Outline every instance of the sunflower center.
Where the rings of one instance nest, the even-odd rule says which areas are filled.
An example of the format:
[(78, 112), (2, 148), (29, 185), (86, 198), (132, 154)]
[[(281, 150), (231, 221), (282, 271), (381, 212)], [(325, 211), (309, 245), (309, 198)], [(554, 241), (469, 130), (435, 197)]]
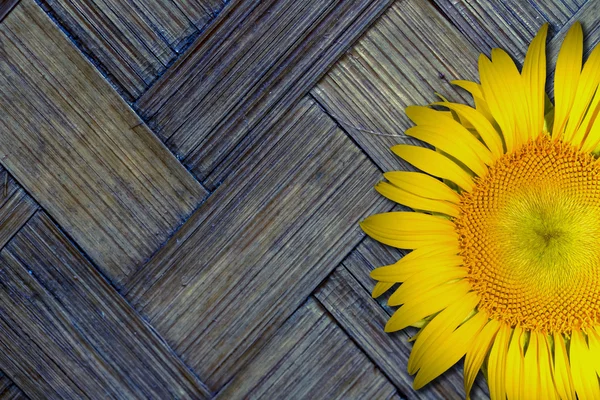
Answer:
[(485, 176), (478, 180), (473, 190), (463, 195), (461, 201), (461, 212), (456, 221), (460, 239), (461, 253), (469, 273), (467, 278), (481, 297), (479, 308), (487, 311), (494, 317), (511, 325), (548, 332), (567, 332), (597, 324), (600, 320), (600, 166), (592, 156), (577, 151), (568, 145), (543, 136), (498, 160)]

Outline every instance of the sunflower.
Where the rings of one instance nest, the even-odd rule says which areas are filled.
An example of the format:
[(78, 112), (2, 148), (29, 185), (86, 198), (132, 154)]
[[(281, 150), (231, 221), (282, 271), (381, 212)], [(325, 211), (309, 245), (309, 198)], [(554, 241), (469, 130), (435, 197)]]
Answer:
[(376, 297), (402, 282), (389, 297), (390, 306), (399, 306), (384, 328), (389, 332), (412, 326), (420, 327), (408, 361), (408, 372), (416, 375), (413, 385), (418, 390), (464, 357), (464, 386), (468, 395), (479, 370), (484, 370), (492, 399), (600, 399), (600, 162), (597, 155), (600, 151), (600, 47), (593, 50), (583, 64), (583, 35), (580, 23), (575, 23), (569, 30), (560, 49), (554, 75), (554, 105), (545, 93), (547, 24), (541, 28), (529, 46), (521, 72), (506, 51), (493, 49), (489, 58), (481, 54), (478, 65), (481, 83), (458, 81), (453, 82), (473, 95), (474, 107), (442, 100), (429, 107), (409, 106), (405, 112), (416, 125), (405, 134), (430, 144), (434, 149), (401, 144), (391, 148), (394, 153), (423, 172), (388, 171), (375, 189), (385, 197), (414, 210), (371, 215), (361, 223), (362, 229), (379, 242), (411, 251), (396, 263), (375, 269), (371, 275), (377, 282), (372, 296)]

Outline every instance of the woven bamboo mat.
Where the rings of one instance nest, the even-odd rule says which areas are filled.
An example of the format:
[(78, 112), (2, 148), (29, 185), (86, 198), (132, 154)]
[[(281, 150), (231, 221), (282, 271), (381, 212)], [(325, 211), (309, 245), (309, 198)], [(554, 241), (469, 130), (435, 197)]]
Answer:
[[(436, 91), (455, 101), (470, 101), (464, 92), (448, 83), (454, 79), (477, 79), (477, 55), (499, 46), (520, 60), (537, 29), (546, 21), (550, 23), (549, 48), (552, 55), (573, 20), (583, 22), (588, 49), (599, 40), (599, 1), (335, 0), (40, 0), (0, 1), (0, 363), (0, 399), (39, 398), (174, 398), (447, 399), (464, 398), (461, 363), (417, 393), (406, 370), (411, 331), (385, 335), (382, 328), (392, 312), (383, 299), (371, 299), (370, 269), (396, 261), (402, 254), (366, 238), (356, 223), (367, 215), (395, 208), (371, 189), (385, 171), (409, 168), (388, 150), (391, 145), (412, 140), (402, 134), (410, 125), (403, 108), (436, 100)], [(487, 398), (486, 384), (479, 379), (472, 397)]]

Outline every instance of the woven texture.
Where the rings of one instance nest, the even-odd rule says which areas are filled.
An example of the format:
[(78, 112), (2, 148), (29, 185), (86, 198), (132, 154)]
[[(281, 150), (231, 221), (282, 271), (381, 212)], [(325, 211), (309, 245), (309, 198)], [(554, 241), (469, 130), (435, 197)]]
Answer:
[[(386, 170), (411, 169), (388, 150), (392, 144), (417, 142), (402, 133), (410, 126), (404, 107), (437, 101), (436, 92), (454, 101), (469, 102), (467, 94), (449, 83), (453, 79), (477, 79), (477, 55), (501, 46), (519, 61), (540, 25), (550, 22), (549, 53), (553, 58), (568, 27), (578, 19), (584, 26), (588, 50), (600, 40), (600, 2), (579, 0), (528, 1), (414, 0), (146, 0), (0, 0), (0, 399), (156, 398), (283, 399), (463, 399), (462, 362), (417, 393), (406, 370), (413, 330), (384, 334), (383, 327), (393, 311), (384, 298), (373, 300), (370, 270), (395, 261), (403, 254), (366, 238), (357, 225), (365, 216), (396, 208), (372, 189)], [(478, 400), (488, 398), (487, 386), (480, 376), (471, 395)]]

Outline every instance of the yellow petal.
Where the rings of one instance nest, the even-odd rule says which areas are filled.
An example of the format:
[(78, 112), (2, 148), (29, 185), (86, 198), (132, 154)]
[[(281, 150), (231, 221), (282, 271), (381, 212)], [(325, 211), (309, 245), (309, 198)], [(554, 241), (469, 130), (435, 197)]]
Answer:
[(425, 198), (448, 201), (457, 205), (460, 201), (460, 196), (455, 191), (439, 180), (431, 176), (422, 173), (409, 171), (393, 171), (384, 173), (384, 177), (395, 186), (406, 191)]
[(379, 297), (390, 289), (395, 283), (393, 282), (377, 282), (372, 292), (372, 296), (373, 298), (377, 298)]
[(506, 400), (506, 354), (507, 356), (509, 342), (512, 330), (507, 324), (502, 324), (492, 346), (488, 362), (488, 380), (490, 395), (492, 400)]
[[(577, 132), (589, 109), (600, 80), (600, 47), (596, 47), (592, 52), (583, 67), (578, 83), (574, 101), (569, 116), (563, 140), (570, 141), (575, 145), (579, 146), (583, 139), (583, 131), (580, 131), (579, 135), (574, 134)], [(590, 111), (595, 111), (595, 108)]]
[(414, 212), (391, 212), (389, 213), (378, 214), (367, 217), (360, 225), (364, 232), (373, 238), (385, 244), (396, 247), (409, 249), (439, 243), (453, 242), (457, 240), (457, 236), (452, 222), (443, 218), (426, 214)]
[(444, 372), (464, 356), (472, 344), (472, 342), (476, 337), (488, 320), (487, 314), (483, 313), (476, 313), (473, 317), (464, 323), (451, 334), (447, 337), (445, 346), (437, 346), (428, 357), (428, 362), (424, 364), (417, 374), (413, 383), (413, 387), (417, 390), (419, 389)]
[(418, 297), (422, 293), (430, 291), (436, 287), (454, 280), (465, 277), (468, 272), (466, 268), (453, 266), (440, 269), (433, 269), (425, 270), (420, 273), (415, 274), (406, 280), (389, 298), (388, 303), (391, 306), (398, 306), (407, 302), (414, 298)]
[(557, 391), (561, 399), (570, 400), (574, 400), (576, 399), (574, 386), (572, 378), (571, 367), (568, 358), (565, 343), (562, 335), (557, 332), (554, 336), (554, 352), (555, 356), (554, 371), (554, 377)]
[(432, 150), (420, 147), (408, 145), (397, 145), (391, 148), (394, 153), (419, 169), (434, 176), (452, 181), (464, 190), (469, 191), (473, 188), (473, 181), (470, 175), (458, 165), (448, 158)]
[(514, 133), (515, 145), (520, 145), (527, 141), (530, 136), (531, 131), (528, 107), (525, 95), (525, 88), (523, 80), (512, 58), (503, 49), (491, 49), (492, 62), (500, 81), (504, 82), (505, 86), (503, 87), (505, 100), (507, 100), (501, 112), (506, 113), (512, 113), (512, 119), (514, 122)]
[(511, 152), (515, 147), (516, 143), (515, 134), (515, 122), (512, 110), (512, 104), (510, 110), (507, 106), (511, 101), (507, 92), (509, 83), (502, 80), (503, 75), (498, 72), (497, 69), (487, 57), (481, 55), (479, 59), (479, 70), (482, 90), (493, 117), (497, 122), (501, 129), (507, 152)]
[(386, 182), (380, 182), (374, 187), (378, 192), (385, 197), (395, 202), (412, 208), (416, 210), (421, 210), (445, 214), (454, 217), (458, 217), (459, 213), (459, 207), (449, 202), (424, 198), (413, 194)]
[(458, 243), (451, 245), (436, 245), (419, 248), (406, 255), (394, 264), (377, 268), (372, 271), (370, 275), (375, 280), (387, 282), (403, 282), (416, 273), (429, 269), (436, 269), (454, 266), (458, 266), (463, 264), (463, 259), (458, 254)]
[(467, 396), (467, 400), (470, 398), (470, 392), (477, 375), (482, 365), (484, 360), (490, 349), (493, 341), (500, 327), (500, 323), (496, 320), (490, 320), (478, 335), (474, 342), (472, 347), (468, 351), (466, 355), (464, 367), (464, 378), (465, 392)]
[(408, 362), (408, 372), (412, 375), (420, 368), (423, 363), (427, 363), (431, 361), (427, 355), (447, 343), (447, 338), (473, 311), (480, 299), (474, 292), (470, 292), (434, 317), (421, 331), (412, 349)]
[(395, 232), (408, 232), (412, 234), (440, 232), (441, 233), (447, 233), (452, 232), (456, 229), (454, 223), (445, 218), (417, 212), (394, 211), (390, 212), (377, 214), (367, 217), (363, 222), (363, 224)]
[(479, 111), (463, 104), (446, 102), (439, 102), (433, 104), (446, 107), (456, 112), (460, 116), (469, 122), (479, 134), (491, 152), (494, 158), (495, 159), (499, 158), (504, 152), (501, 138), (496, 130), (486, 117)]
[[(435, 133), (458, 144), (471, 150), (481, 163), (488, 165), (492, 164), (493, 158), (489, 150), (470, 132), (462, 125), (451, 117), (449, 117), (442, 112), (434, 110), (428, 107), (420, 106), (408, 106), (405, 111), (408, 117), (417, 124), (417, 128), (425, 128), (430, 132)], [(444, 148), (433, 143), (429, 143), (454, 156), (451, 151), (456, 151), (450, 147), (449, 150), (444, 150)], [(439, 143), (445, 145), (444, 141)]]
[(458, 300), (471, 289), (470, 284), (464, 280), (454, 282), (439, 286), (433, 289), (429, 292), (423, 294), (409, 303), (406, 303), (395, 312), (385, 326), (385, 332), (391, 332), (403, 329), (447, 307)]
[[(540, 384), (539, 388), (540, 398), (551, 400), (558, 399), (554, 383), (553, 375), (552, 354), (550, 348), (550, 344), (548, 341), (548, 336), (539, 332), (531, 332), (531, 335), (535, 335), (538, 346), (538, 358), (539, 360), (537, 368), (539, 368), (539, 374)], [(528, 367), (526, 364), (526, 372)]]
[[(529, 343), (524, 358), (524, 371), (523, 375), (524, 379), (522, 383), (524, 396), (525, 399), (535, 399), (539, 398), (538, 391), (540, 388), (540, 371), (541, 367), (539, 364), (540, 359), (538, 351), (538, 337), (536, 332), (531, 332), (529, 338)], [(543, 398), (547, 399), (549, 397), (545, 396)]]
[(593, 98), (588, 111), (573, 140), (573, 143), (577, 145), (581, 142), (581, 150), (585, 152), (590, 152), (595, 149), (600, 141), (600, 125), (599, 120), (597, 117), (600, 110), (600, 91), (596, 91)]
[(588, 343), (590, 351), (595, 362), (595, 368), (597, 373), (600, 374), (600, 334), (594, 329), (589, 329), (587, 333), (588, 339)]
[[(405, 134), (423, 141), (448, 154), (460, 161), (478, 176), (482, 176), (486, 173), (487, 169), (485, 165), (476, 152), (469, 148), (459, 136), (454, 137), (443, 131), (423, 125), (419, 125), (406, 130)], [(466, 133), (475, 139), (470, 133)]]
[(488, 105), (484, 98), (483, 93), (479, 84), (474, 82), (463, 80), (457, 80), (450, 82), (453, 84), (460, 87), (465, 90), (471, 93), (475, 105), (475, 109), (482, 115), (492, 124), (496, 122), (493, 117), (490, 110)]
[(506, 393), (509, 400), (514, 399), (524, 399), (524, 358), (522, 341), (523, 329), (515, 326), (508, 350), (506, 364)]
[(574, 101), (582, 65), (583, 49), (583, 34), (581, 26), (579, 22), (575, 22), (569, 30), (561, 47), (558, 57), (555, 72), (554, 86), (555, 106), (555, 117), (552, 135), (556, 138), (561, 138), (567, 122)]
[(522, 76), (524, 83), (524, 90), (526, 101), (528, 108), (530, 121), (529, 125), (531, 130), (529, 137), (534, 139), (543, 131), (544, 123), (546, 68), (546, 40), (548, 28), (547, 22), (540, 29), (530, 45), (523, 65)]
[(571, 335), (570, 356), (570, 361), (573, 383), (577, 394), (580, 399), (600, 399), (600, 388), (598, 384), (598, 380), (595, 368), (595, 362), (589, 349), (584, 336), (582, 332), (578, 331), (573, 331)]

